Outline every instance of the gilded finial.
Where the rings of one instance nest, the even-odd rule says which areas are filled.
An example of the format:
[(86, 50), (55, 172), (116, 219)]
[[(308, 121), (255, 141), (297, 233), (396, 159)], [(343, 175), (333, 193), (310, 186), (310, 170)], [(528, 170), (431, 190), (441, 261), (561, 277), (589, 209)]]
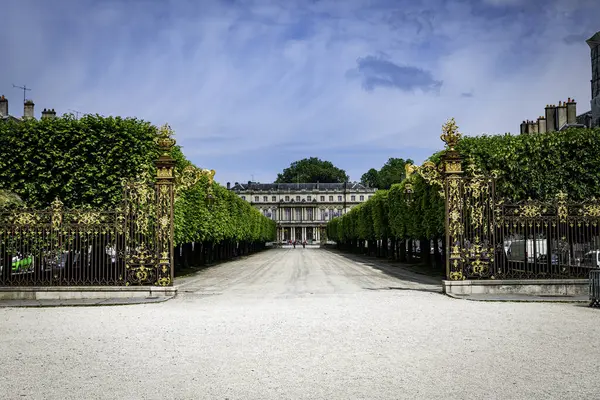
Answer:
[(159, 128), (157, 141), (160, 151), (165, 155), (169, 155), (171, 148), (175, 145), (176, 141), (172, 138), (173, 134), (173, 131), (169, 125), (165, 123), (162, 127)]
[(444, 141), (449, 150), (453, 151), (455, 146), (457, 145), (462, 135), (458, 132), (458, 128), (455, 122), (454, 118), (450, 118), (442, 127), (442, 134), (440, 137), (442, 141)]
[(63, 207), (63, 203), (57, 196), (54, 201), (51, 203), (51, 207), (54, 209), (59, 209)]

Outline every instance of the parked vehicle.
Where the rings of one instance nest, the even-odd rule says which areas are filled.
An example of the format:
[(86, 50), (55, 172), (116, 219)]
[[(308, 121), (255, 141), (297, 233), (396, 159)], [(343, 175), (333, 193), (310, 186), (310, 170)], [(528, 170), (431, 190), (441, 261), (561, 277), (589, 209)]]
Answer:
[[(34, 257), (31, 255), (20, 255), (12, 257), (11, 262), (11, 270), (12, 274), (17, 274), (28, 273), (33, 272), (34, 266)], [(2, 272), (2, 266), (0, 266), (0, 272)]]
[(547, 239), (528, 239), (526, 240), (515, 240), (510, 242), (507, 252), (507, 257), (508, 261), (513, 261), (522, 262), (526, 261), (532, 263), (541, 256), (547, 256)]
[(581, 266), (583, 266), (591, 268), (600, 268), (600, 250), (594, 250), (585, 254), (581, 263)]

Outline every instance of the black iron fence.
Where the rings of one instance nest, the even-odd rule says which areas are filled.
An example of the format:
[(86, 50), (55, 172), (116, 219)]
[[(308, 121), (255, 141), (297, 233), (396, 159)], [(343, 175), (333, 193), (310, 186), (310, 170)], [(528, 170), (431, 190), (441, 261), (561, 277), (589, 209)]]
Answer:
[(118, 212), (63, 210), (59, 201), (55, 202), (51, 209), (39, 211), (33, 210), (21, 210), (17, 212), (0, 214), (0, 286), (50, 285), (125, 285), (124, 231), (125, 227)]
[[(170, 201), (161, 211), (161, 200), (165, 203), (163, 185), (153, 185), (141, 181), (124, 184), (123, 202), (112, 211), (88, 209), (65, 209), (60, 201), (56, 200), (48, 209), (42, 210), (23, 209), (0, 213), (0, 286), (55, 286), (90, 285), (170, 285), (172, 281), (169, 252), (170, 240), (169, 229)], [(165, 228), (158, 222), (161, 217), (167, 217)], [(173, 195), (167, 185), (166, 197)]]
[(531, 200), (510, 204), (496, 198), (494, 179), (480, 175), (465, 177), (457, 175), (446, 180), (447, 227), (449, 254), (448, 278), (453, 279), (545, 279), (588, 278), (591, 269), (600, 267), (600, 203), (595, 200), (587, 202), (569, 202), (565, 193), (559, 193), (554, 200), (545, 202)]

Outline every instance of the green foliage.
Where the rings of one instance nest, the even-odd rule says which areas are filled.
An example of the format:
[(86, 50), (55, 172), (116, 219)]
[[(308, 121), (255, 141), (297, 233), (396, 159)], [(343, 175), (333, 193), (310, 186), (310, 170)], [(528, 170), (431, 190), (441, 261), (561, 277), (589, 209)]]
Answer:
[(402, 182), (405, 178), (405, 165), (408, 163), (412, 164), (414, 162), (410, 159), (405, 160), (401, 158), (390, 158), (379, 171), (373, 168), (372, 168), (366, 173), (361, 176), (361, 183), (368, 186), (386, 190), (390, 188), (393, 184)]
[(364, 185), (368, 187), (379, 188), (378, 171), (377, 169), (373, 168), (371, 168), (365, 173), (361, 176), (360, 182)]
[(208, 182), (206, 178), (202, 178), (199, 182), (181, 193), (178, 197), (175, 204), (175, 244), (195, 242), (209, 242), (216, 243), (227, 240), (253, 242), (264, 242), (276, 240), (276, 225), (274, 221), (264, 216), (247, 202), (238, 197), (235, 193), (214, 182), (212, 186), (214, 201), (211, 205), (207, 201), (207, 194)]
[(373, 223), (373, 234), (376, 239), (382, 239), (387, 238), (390, 234), (389, 210), (388, 195), (388, 191), (383, 190), (379, 190), (371, 197), (372, 206), (372, 210), (371, 214)]
[(334, 166), (331, 162), (321, 160), (315, 157), (311, 157), (294, 162), (287, 168), (282, 171), (278, 176), (275, 183), (313, 183), (317, 182), (324, 183), (342, 183), (348, 181), (349, 178), (345, 171)]
[(107, 117), (88, 115), (78, 120), (69, 115), (57, 118), (0, 123), (0, 188), (11, 191), (21, 197), (31, 207), (46, 207), (58, 196), (67, 207), (86, 205), (108, 207), (114, 206), (122, 197), (121, 178), (132, 178), (147, 170), (154, 176), (154, 162), (159, 155), (155, 142), (156, 128), (147, 122), (131, 118)]
[[(52, 119), (47, 119), (0, 123), (0, 190), (0, 208), (18, 203), (17, 199), (22, 198), (30, 207), (41, 208), (46, 207), (57, 197), (68, 207), (84, 207), (113, 208), (122, 198), (122, 179), (134, 178), (144, 172), (149, 172), (151, 177), (156, 175), (155, 162), (159, 154), (155, 139), (158, 130), (149, 123), (132, 118), (106, 117), (88, 115), (78, 120), (68, 115)], [(235, 240), (253, 242), (263, 242), (275, 239), (275, 223), (232, 192), (213, 182), (214, 204), (207, 205), (206, 198), (208, 181), (204, 178), (177, 197), (174, 210), (176, 244), (194, 241), (217, 243), (224, 240)], [(175, 146), (170, 153), (176, 162), (176, 171), (181, 171), (192, 162), (186, 159), (179, 146)]]
[(460, 142), (457, 148), (468, 163), (473, 163), (486, 172), (497, 171), (499, 175), (496, 187), (497, 194), (510, 200), (515, 201), (530, 198), (543, 200), (552, 198), (560, 191), (566, 192), (572, 200), (578, 200), (600, 196), (600, 128), (590, 129), (570, 128), (564, 131), (541, 134), (510, 136), (512, 135), (466, 137)]
[[(512, 136), (511, 135), (464, 137), (457, 147), (463, 158), (463, 171), (471, 164), (488, 175), (493, 172), (498, 175), (496, 182), (496, 196), (513, 202), (527, 199), (550, 200), (561, 191), (566, 192), (570, 199), (578, 201), (600, 196), (600, 128), (591, 129), (571, 128), (564, 131), (541, 134)], [(429, 185), (418, 173), (410, 177), (413, 191), (410, 202), (406, 194), (406, 180), (393, 185), (386, 191), (380, 191), (368, 201), (353, 209), (343, 216), (330, 221), (327, 228), (329, 237), (335, 241), (345, 242), (351, 240), (366, 239), (370, 234), (379, 239), (387, 235), (401, 239), (432, 238), (444, 236), (444, 199), (439, 195), (440, 187)], [(443, 152), (432, 154), (429, 160), (439, 165)], [(369, 215), (373, 218), (372, 230), (364, 225)], [(372, 169), (363, 176), (365, 182), (374, 177)]]
[(13, 193), (6, 190), (0, 190), (0, 211), (8, 210), (19, 207), (23, 206), (24, 204), (20, 197)]

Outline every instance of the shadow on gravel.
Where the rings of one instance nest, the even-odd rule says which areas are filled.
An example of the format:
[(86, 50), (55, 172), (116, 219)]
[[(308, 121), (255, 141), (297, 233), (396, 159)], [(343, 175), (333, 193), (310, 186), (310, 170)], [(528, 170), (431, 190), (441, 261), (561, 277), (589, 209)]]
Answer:
[[(415, 268), (408, 264), (387, 261), (383, 259), (378, 259), (371, 256), (359, 255), (343, 252), (336, 249), (326, 248), (322, 248), (325, 250), (341, 256), (349, 260), (366, 265), (381, 271), (386, 274), (402, 280), (421, 284), (432, 285), (441, 285), (444, 278), (441, 273), (436, 274), (428, 269), (421, 271), (416, 270)], [(402, 290), (418, 290), (416, 289), (406, 289), (402, 288)], [(425, 275), (424, 272), (431, 273), (430, 275)]]
[(411, 291), (426, 292), (439, 294), (443, 294), (443, 293), (440, 287), (440, 289), (421, 289), (415, 288), (395, 287), (385, 287), (381, 288), (365, 288), (363, 289), (375, 291), (390, 290), (398, 290)]

